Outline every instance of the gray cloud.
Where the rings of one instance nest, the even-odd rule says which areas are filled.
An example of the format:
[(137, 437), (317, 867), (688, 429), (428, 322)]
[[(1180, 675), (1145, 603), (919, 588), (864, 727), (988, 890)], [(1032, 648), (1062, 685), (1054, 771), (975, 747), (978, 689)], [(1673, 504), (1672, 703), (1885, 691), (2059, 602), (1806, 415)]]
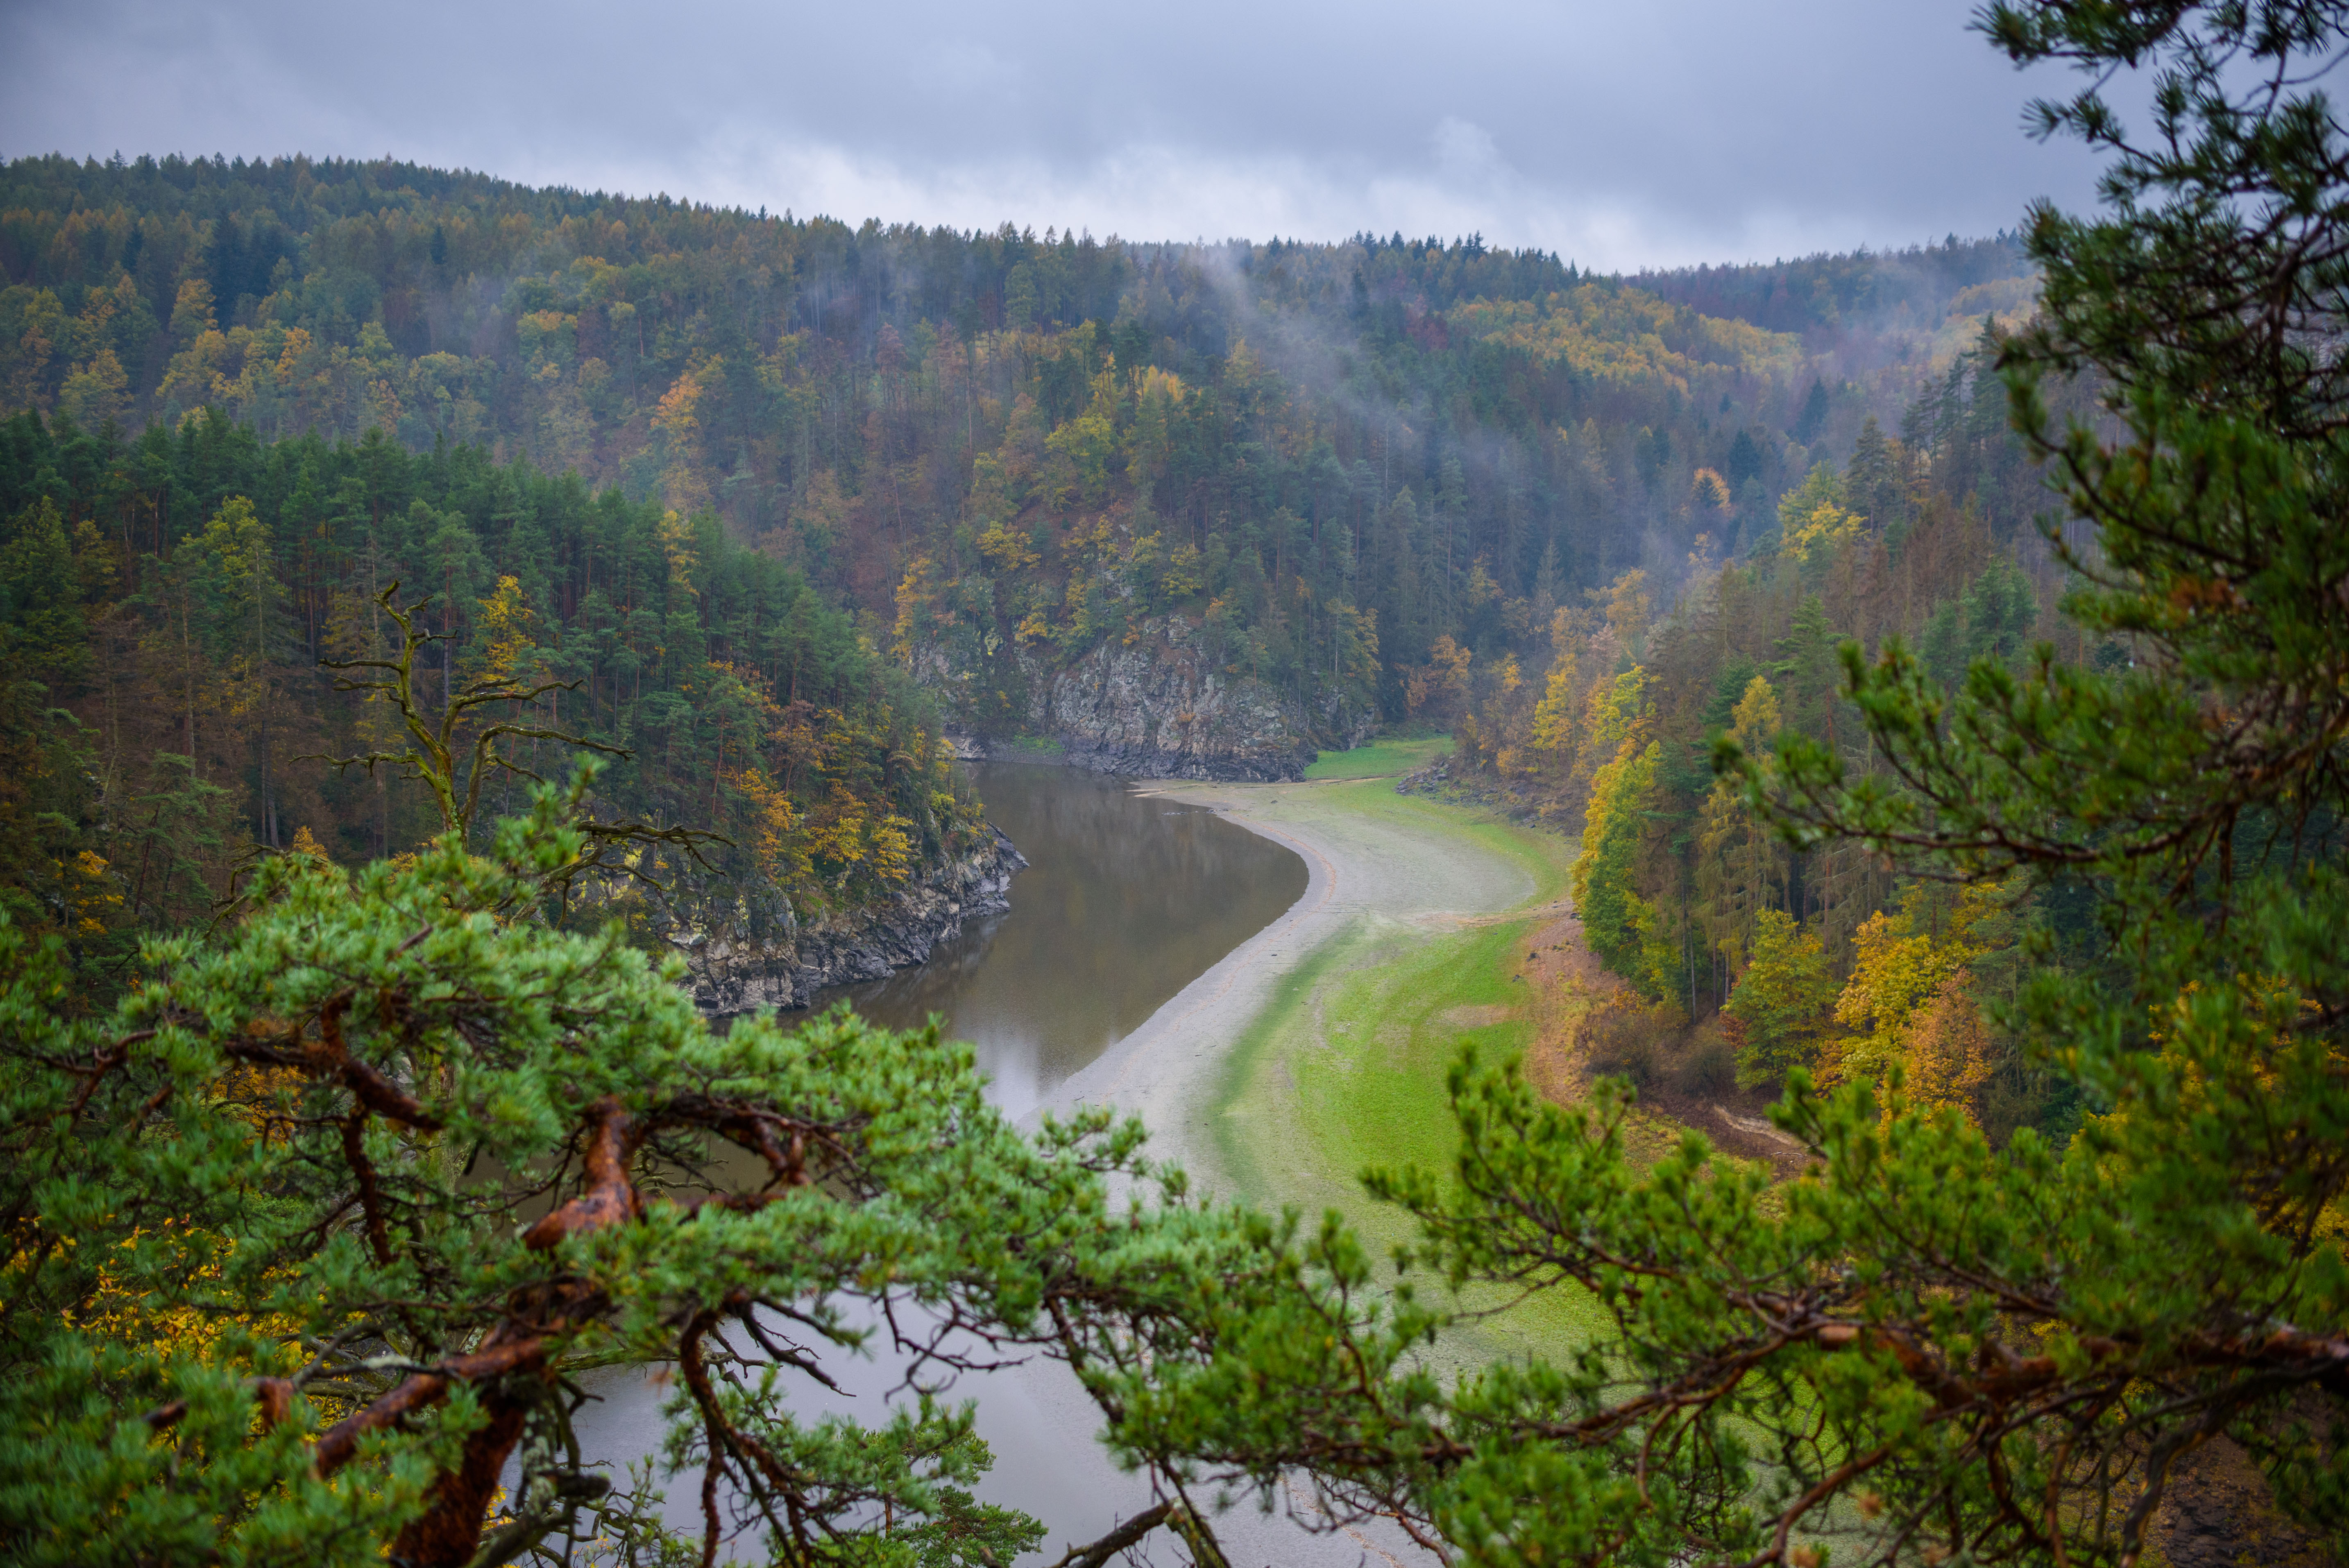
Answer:
[(987, 10), (934, 0), (854, 7), (707, 0), (655, 10), (611, 2), (322, 9), (311, 0), (12, 5), (0, 23), (16, 88), (0, 108), (0, 150), (381, 155), (485, 170), (521, 180), (925, 223), (1071, 225), (1140, 238), (1469, 232), (1609, 267), (1768, 257), (2011, 227), (2034, 195), (2085, 204), (2092, 170), (2077, 149), (2033, 144), (2018, 129), (2023, 102), (2065, 79), (2017, 75), (1965, 28), (1967, 0), (1810, 0), (1797, 6), (1675, 0), (1630, 5), (1583, 0), (1470, 0), (1444, 8), (1211, 0), (1183, 7), (1106, 7), (1049, 0)]

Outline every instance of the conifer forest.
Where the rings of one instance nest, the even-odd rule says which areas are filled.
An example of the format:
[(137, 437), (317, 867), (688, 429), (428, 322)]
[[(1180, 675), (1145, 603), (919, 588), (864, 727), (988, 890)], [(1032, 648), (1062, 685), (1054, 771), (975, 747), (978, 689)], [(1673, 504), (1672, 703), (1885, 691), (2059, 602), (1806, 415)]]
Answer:
[[(12, 877), (26, 913), (100, 899), (109, 929), (174, 924), (222, 891), (241, 845), (314, 841), (354, 860), (415, 842), (434, 820), (422, 790), (323, 762), (375, 745), (365, 694), (337, 693), (320, 660), (384, 646), (383, 591), (430, 603), (442, 686), (489, 669), (578, 684), (538, 700), (546, 721), (637, 751), (602, 781), (626, 810), (734, 839), (729, 873), (802, 902), (871, 894), (968, 828), (935, 757), (942, 727), (1015, 735), (1035, 727), (1019, 664), (1064, 664), (1170, 614), (1195, 624), (1226, 672), (1268, 686), (1326, 746), (1389, 727), (1454, 725), (1501, 779), (1578, 815), (1587, 686), (1681, 601), (1750, 592), (1762, 638), (1657, 687), (1686, 742), (1669, 789), (1692, 791), (1716, 686), (1804, 636), (1818, 708), (1837, 637), (1940, 626), (1947, 661), (1986, 634), (2020, 649), (2055, 589), (1992, 575), (2005, 621), (1980, 634), (1950, 620), (1982, 571), (2031, 551), (2041, 490), (2010, 438), (1981, 335), (2029, 304), (2029, 263), (2007, 238), (1757, 270), (1588, 279), (1550, 256), (1403, 237), (1206, 248), (843, 225), (537, 191), (408, 167), (32, 161), (8, 169), (0, 342), (9, 395), (10, 602), (55, 613), (23, 651), (23, 748), (58, 748), (81, 798), (26, 807)], [(120, 891), (73, 883), (85, 851), (114, 867), (140, 833), (168, 861)], [(1675, 994), (1702, 1006), (1725, 973), (1722, 927)], [(1699, 311), (1725, 299), (1776, 322), (1791, 332)]]
[[(2334, 99), (2349, 8), (2333, 0), (1992, 0), (1959, 47), (2071, 74), (2026, 126), (2101, 160), (2093, 206), (2036, 202), (1992, 234), (1726, 264), (1616, 271), (1465, 233), (1178, 242), (802, 216), (338, 157), (18, 156), (0, 165), (0, 1560), (30, 1563), (784, 1564), (848, 1568), (1247, 1568), (1307, 1541), (1422, 1564), (2166, 1568), (2336, 1563), (2349, 1549), (2349, 873), (2341, 829), (2349, 759), (2349, 138)], [(1316, 859), (1288, 934), (1214, 956), (1213, 1039), (1126, 1029), (1187, 1068), (1122, 1058), (1099, 1096), (1010, 1108), (947, 1020), (885, 1028), (830, 987), (920, 965), (1042, 884), (988, 804), (989, 767), (1048, 757), (1126, 774)], [(1077, 1390), (1088, 1460), (1142, 1500), (1091, 1541), (1001, 1500), (972, 1395), (1019, 1367)], [(1301, 1106), (1290, 1164), (1372, 1147), (1318, 1188), (1242, 1181), (1259, 1079)], [(1424, 975), (1443, 1060), (1423, 1072), (1393, 1016), (1353, 1038), (1338, 1002), (1381, 975)], [(616, 1367), (655, 1377), (660, 1437), (617, 1460), (580, 1438)], [(802, 1396), (876, 1353), (910, 1367), (889, 1401), (829, 1415)], [(1508, 854), (1523, 902), (1435, 909), (1475, 857)], [(1318, 950), (1295, 936), (1332, 901), (1361, 919)], [(2147, 84), (2134, 136), (2103, 94), (2126, 71)], [(1069, 954), (1066, 985), (1097, 984), (1119, 955)], [(1320, 1054), (1270, 1061), (1288, 1017)]]

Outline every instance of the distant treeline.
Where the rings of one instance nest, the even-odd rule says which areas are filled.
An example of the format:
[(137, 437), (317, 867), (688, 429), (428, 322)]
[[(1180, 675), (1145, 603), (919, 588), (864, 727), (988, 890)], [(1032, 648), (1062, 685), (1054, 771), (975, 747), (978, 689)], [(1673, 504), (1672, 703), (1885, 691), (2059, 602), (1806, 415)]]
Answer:
[[(1677, 980), (1646, 958), (1641, 986), (1705, 1012), (1744, 972), (1758, 901), (1819, 925), (1832, 967), (1855, 963), (1854, 932), (1892, 891), (1834, 869), (1790, 861), (1719, 931), (1697, 894), (1703, 740), (1764, 676), (1788, 723), (1834, 725), (1824, 653), (1837, 634), (1949, 634), (2002, 647), (2044, 621), (2056, 585), (2032, 550), (2028, 520), (2045, 504), (1975, 348), (2032, 307), (2033, 284), (2009, 238), (1619, 280), (1471, 237), (1197, 245), (840, 222), (555, 190), (387, 162), (33, 160), (0, 170), (0, 392), (11, 407), (13, 536), (66, 539), (88, 625), (131, 628), (78, 666), (86, 684), (148, 664), (139, 780), (94, 769), (110, 800), (158, 797), (170, 754), (209, 786), (234, 780), (222, 821), (270, 842), (295, 820), (350, 854), (413, 841), (398, 807), (296, 758), (326, 748), (268, 704), (309, 703), (316, 726), (359, 722), (308, 670), (391, 575), (432, 586), (468, 659), (502, 616), (527, 616), (550, 667), (585, 683), (564, 713), (637, 750), (614, 786), (644, 810), (745, 833), (758, 789), (786, 789), (798, 824), (848, 808), (766, 752), (749, 788), (726, 704), (810, 702), (847, 737), (825, 757), (916, 758), (841, 780), (866, 860), (812, 857), (792, 885), (821, 889), (883, 862), (893, 820), (916, 855), (955, 832), (955, 811), (922, 805), (934, 718), (884, 664), (932, 678), (947, 721), (996, 732), (1031, 727), (1026, 676), (1171, 615), (1194, 623), (1226, 674), (1261, 681), (1328, 740), (1376, 723), (1463, 723), (1471, 758), (1571, 827), (1629, 735), (1657, 741), (1661, 793), (1621, 820), (1646, 823), (1633, 890), (1670, 924)], [(254, 656), (277, 673), (211, 727), (171, 719), (162, 626), (195, 646), (194, 583), (227, 581), (189, 553), (237, 495), (253, 499), (282, 597)], [(1973, 631), (1968, 594), (2013, 600), (2001, 561), (2032, 578), (2028, 605)], [(795, 690), (781, 626), (832, 673)], [(228, 601), (213, 587), (217, 678), (230, 680)], [(1590, 696), (1630, 678), (1618, 735)], [(82, 684), (69, 705), (92, 734), (99, 686)]]
[[(1398, 235), (1330, 244), (1155, 245), (1067, 234), (848, 225), (550, 189), (393, 163), (41, 160), (12, 163), (0, 179), (0, 387), (14, 405), (67, 412), (81, 428), (177, 422), (211, 406), (273, 438), (314, 430), (344, 440), (377, 428), (413, 449), (471, 441), (692, 513), (712, 509), (741, 541), (770, 537), (824, 590), (887, 625), (918, 562), (939, 639), (1054, 656), (1102, 634), (1102, 602), (1180, 601), (1228, 627), (1229, 664), (1278, 685), (1306, 710), (1349, 703), (1394, 720), (1439, 634), (1490, 653), (1542, 630), (1553, 608), (1637, 565), (1661, 574), (1705, 534), (1718, 550), (1752, 543), (1820, 450), (1847, 453), (1869, 411), (1889, 417), (1947, 363), (1952, 322), (1924, 314), (1885, 324), (1875, 381), (1823, 380), (1803, 341), (1581, 273), (1550, 254)], [(1970, 278), (2018, 274), (2013, 246), (1996, 241), (1847, 265), (1868, 276), (1921, 264)], [(1188, 547), (1201, 562), (1144, 590), (1158, 561)]]
[(1635, 273), (1628, 282), (1658, 296), (1709, 315), (1741, 319), (1772, 331), (1800, 335), (1815, 355), (1850, 355), (1857, 363), (1878, 362), (1913, 338), (2026, 308), (2036, 280), (2019, 272), (2016, 238), (2002, 232), (1990, 239), (1965, 242), (1952, 235), (1937, 246), (1811, 256), (1765, 264), (1709, 265)]

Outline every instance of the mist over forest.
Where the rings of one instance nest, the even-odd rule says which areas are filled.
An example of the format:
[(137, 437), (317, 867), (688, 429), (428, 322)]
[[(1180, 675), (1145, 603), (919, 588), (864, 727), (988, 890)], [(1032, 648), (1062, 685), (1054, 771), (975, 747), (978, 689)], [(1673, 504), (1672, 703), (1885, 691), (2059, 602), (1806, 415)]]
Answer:
[[(1024, 1409), (1084, 1411), (1031, 1469), (1116, 1516), (1051, 1568), (1107, 1568), (1154, 1543), (1197, 1568), (1246, 1568), (1308, 1541), (1410, 1561), (1826, 1568), (2215, 1568), (2336, 1563), (2349, 1550), (2349, 294), (2336, 7), (1999, 0), (1973, 23), (2009, 65), (2160, 74), (2158, 137), (2131, 143), (2095, 87), (2036, 108), (2116, 170), (2093, 216), (2031, 207), (2014, 228), (1906, 247), (1595, 272), (1478, 232), (1180, 242), (982, 230), (538, 187), (385, 158), (22, 157), (0, 166), (0, 1556), (30, 1562), (1000, 1567), (1050, 1560), (1029, 1494), (983, 1489), (981, 1418), (938, 1391), (1030, 1383)], [(1107, 975), (1133, 1013), (1102, 1040), (1049, 1041), (1016, 1121), (951, 1013), (885, 1027), (854, 986), (926, 966), (949, 1007), (1028, 891), (1051, 888), (1060, 934), (999, 991)], [(874, 1348), (908, 1358), (904, 1384), (858, 1420), (778, 1391)], [(1210, 922), (1192, 911), (1213, 868), (1280, 866), (1268, 913)], [(604, 1394), (658, 1410), (630, 1470), (579, 1437)], [(989, 820), (986, 783), (1017, 778), (1034, 859)], [(1021, 875), (1088, 840), (1136, 875)]]
[[(1197, 624), (1214, 665), (1279, 695), (1310, 741), (1337, 748), (1384, 727), (1445, 725), (1546, 670), (1629, 573), (1658, 611), (1745, 583), (1770, 605), (1743, 628), (1759, 658), (1816, 596), (1833, 633), (1916, 632), (2045, 501), (2008, 438), (1979, 347), (2033, 307), (2033, 273), (2008, 235), (1896, 252), (1613, 277), (1469, 236), (1194, 245), (836, 222), (514, 186), (488, 177), (378, 162), (16, 161), (0, 182), (0, 384), (12, 406), (0, 499), (13, 517), (45, 500), (88, 600), (53, 656), (72, 665), (98, 794), (51, 813), (88, 834), (132, 799), (193, 811), (193, 779), (213, 790), (183, 895), (215, 894), (243, 838), (283, 845), (302, 827), (337, 855), (379, 852), (424, 830), (418, 793), (322, 767), (358, 747), (364, 706), (316, 670), (319, 657), (385, 634), (369, 602), (394, 580), (435, 593), (450, 668), (478, 661), (517, 615), (544, 672), (584, 684), (570, 717), (635, 753), (607, 781), (633, 808), (750, 839), (762, 809), (791, 817), (792, 848), (729, 872), (816, 903), (882, 888), (870, 869), (939, 851), (958, 830), (927, 784), (808, 769), (761, 709), (803, 708), (926, 756), (941, 725), (987, 737), (1039, 728), (1019, 666), (1063, 665), (1170, 614)], [(231, 589), (226, 543), (194, 566), (221, 507), (240, 495), (253, 503), (267, 587)], [(856, 692), (803, 689), (789, 604), (802, 593), (839, 626), (816, 637)], [(1833, 546), (1786, 547), (1782, 500), (1842, 495), (1846, 469), (1858, 492)], [(211, 624), (206, 679), (243, 683), (225, 704), (190, 690), (191, 603)], [(1488, 715), (1481, 743), (1533, 779), (1528, 745)], [(186, 911), (146, 878), (130, 891), (133, 923)], [(1713, 681), (1696, 675), (1675, 719), (1692, 742)], [(233, 605), (256, 593), (268, 603), (244, 647)]]
[[(577, 684), (538, 707), (628, 755), (604, 783), (632, 811), (723, 832), (720, 888), (753, 888), (769, 921), (876, 896), (974, 831), (925, 764), (945, 730), (988, 738), (1047, 731), (1029, 676), (1183, 622), (1224, 676), (1275, 693), (1309, 746), (1340, 748), (1387, 727), (1452, 728), (1517, 808), (1571, 827), (1619, 737), (1602, 710), (1622, 671), (1671, 673), (1643, 698), (1673, 746), (1647, 816), (1695, 823), (1712, 787), (1703, 748), (1757, 669), (1793, 670), (1785, 705), (1810, 729), (1831, 724), (1834, 640), (1935, 634), (1950, 670), (1969, 651), (1961, 600), (1993, 565), (2020, 562), (2028, 589), (1975, 644), (2055, 635), (2058, 580), (2032, 524), (2047, 497), (2006, 428), (1984, 347), (2033, 310), (2036, 278), (2013, 237), (1615, 278), (1469, 236), (1181, 244), (841, 222), (520, 187), (483, 176), (375, 162), (19, 160), (0, 183), (0, 381), (10, 401), (0, 507), (39, 522), (16, 548), (18, 604), (81, 585), (42, 657), (77, 718), (73, 732), (20, 742), (81, 748), (93, 786), (16, 830), (26, 910), (98, 897), (55, 870), (142, 844), (120, 930), (186, 917), (223, 890), (242, 843), (310, 837), (339, 857), (387, 853), (433, 820), (422, 790), (324, 764), (367, 749), (370, 708), (318, 666), (387, 636), (373, 599), (396, 580), (435, 596), (444, 685), (491, 660)], [(1673, 924), (1674, 975), (1643, 971), (1627, 913), (1592, 941), (1649, 994), (1706, 1015), (1724, 1000), (1766, 906), (1818, 918), (1837, 969), (1892, 883), (1800, 861), (1724, 893), (1687, 831), (1650, 830), (1632, 896)], [(236, 497), (251, 501), (251, 543), (220, 533)]]

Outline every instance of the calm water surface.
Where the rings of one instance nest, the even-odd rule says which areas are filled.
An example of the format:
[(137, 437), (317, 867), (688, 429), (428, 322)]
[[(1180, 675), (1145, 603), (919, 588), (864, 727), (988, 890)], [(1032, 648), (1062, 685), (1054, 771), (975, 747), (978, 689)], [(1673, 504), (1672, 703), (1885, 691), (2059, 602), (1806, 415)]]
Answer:
[[(873, 1022), (895, 1028), (916, 1027), (936, 1012), (950, 1036), (974, 1042), (995, 1103), (1015, 1117), (1024, 1114), (1208, 968), (1288, 909), (1306, 892), (1309, 872), (1295, 853), (1200, 810), (1137, 793), (1127, 784), (1071, 769), (985, 763), (973, 769), (989, 816), (1030, 861), (1011, 883), (1009, 913), (969, 926), (918, 969), (822, 995), (819, 1006), (844, 999)], [(975, 1490), (984, 1500), (1030, 1511), (1053, 1528), (1051, 1555), (1070, 1542), (1095, 1537), (1150, 1501), (1139, 1480), (1117, 1472), (1092, 1438), (1100, 1417), (1063, 1367), (1040, 1361), (1024, 1367), (960, 1379), (948, 1399), (978, 1398), (979, 1430), (995, 1452), (995, 1468)], [(620, 1466), (660, 1449), (667, 1381), (634, 1368), (607, 1368), (582, 1379), (600, 1398), (580, 1413), (576, 1428), (587, 1452)], [(839, 1395), (802, 1382), (791, 1401), (802, 1420), (836, 1413), (879, 1426), (904, 1374), (892, 1357), (866, 1362), (830, 1356), (825, 1360), (844, 1387)], [(1354, 1549), (1299, 1536), (1284, 1540), (1279, 1560), (1304, 1568), (1335, 1548), (1334, 1568), (1355, 1563)], [(667, 1515), (674, 1528), (698, 1530), (698, 1490), (691, 1475), (668, 1480)]]
[(1308, 869), (1294, 852), (1201, 810), (1136, 792), (1126, 783), (1071, 769), (996, 763), (972, 769), (989, 816), (1031, 862), (1011, 883), (1009, 913), (972, 925), (916, 970), (823, 994), (820, 1005), (844, 998), (871, 1021), (894, 1028), (917, 1027), (931, 1012), (942, 1016), (948, 1035), (974, 1042), (997, 1104), (1014, 1116), (1024, 1114), (1101, 1052), (1140, 1026), (1163, 1003), (1293, 904), (1306, 890)]

